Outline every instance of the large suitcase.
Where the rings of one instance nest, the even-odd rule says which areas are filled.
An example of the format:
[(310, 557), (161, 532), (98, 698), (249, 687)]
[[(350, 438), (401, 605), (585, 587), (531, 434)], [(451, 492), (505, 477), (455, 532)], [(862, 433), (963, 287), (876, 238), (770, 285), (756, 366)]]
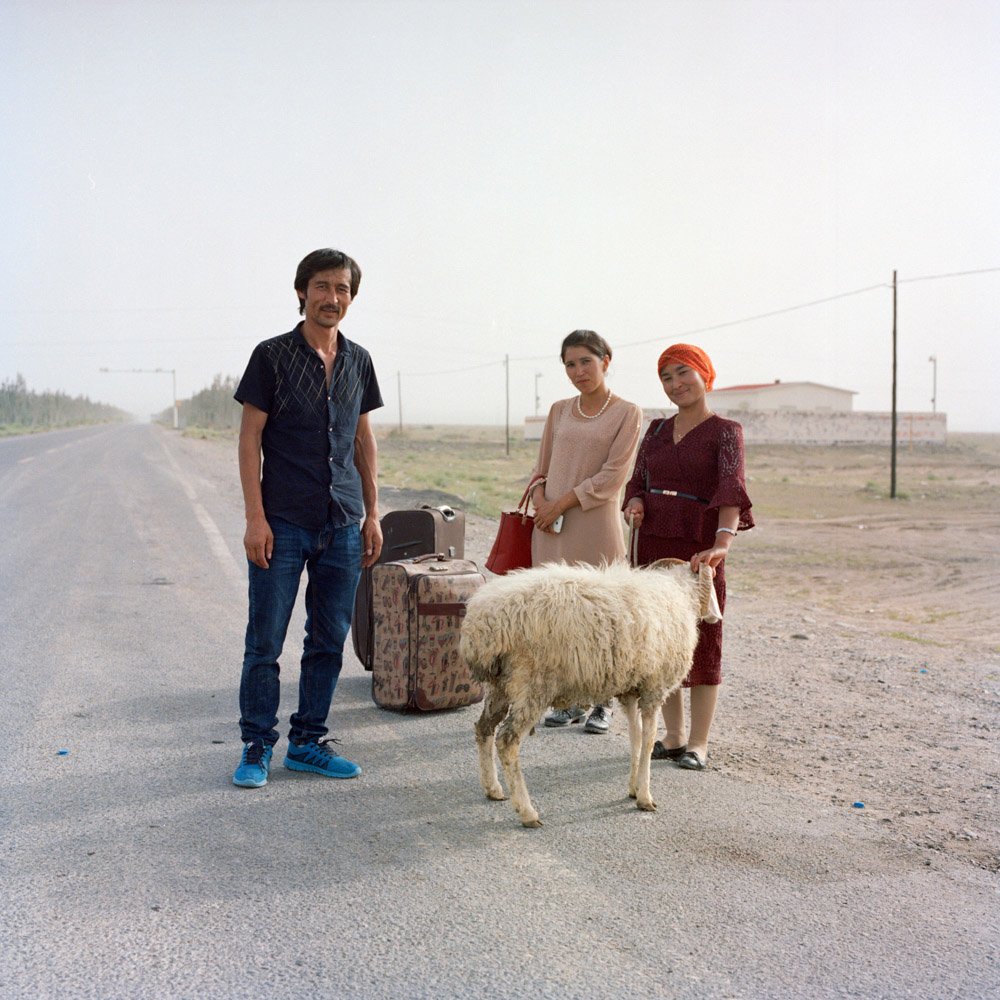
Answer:
[(429, 711), (467, 706), (483, 699), (482, 685), (474, 681), (459, 653), (459, 633), (468, 600), (485, 581), (475, 562), (431, 556), (404, 561), (390, 562), (372, 567), (374, 629), (372, 634), (373, 672), (372, 698), (379, 707), (399, 711), (415, 710)]
[[(436, 507), (423, 505), (416, 509), (387, 512), (380, 520), (383, 536), (383, 545), (378, 564), (430, 554), (441, 554), (448, 558), (464, 558), (465, 513), (444, 505)], [(352, 618), (352, 641), (355, 653), (366, 670), (372, 671), (372, 649), (371, 645), (372, 621), (372, 570), (363, 570), (356, 593)]]

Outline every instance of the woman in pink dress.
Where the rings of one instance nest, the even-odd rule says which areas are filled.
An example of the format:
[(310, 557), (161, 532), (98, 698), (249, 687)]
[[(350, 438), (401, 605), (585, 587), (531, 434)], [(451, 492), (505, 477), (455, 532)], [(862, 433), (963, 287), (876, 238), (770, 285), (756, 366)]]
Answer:
[[(666, 395), (679, 408), (676, 416), (651, 422), (639, 449), (633, 474), (626, 488), (624, 511), (639, 531), (637, 561), (642, 566), (667, 556), (689, 560), (694, 571), (704, 564), (715, 568), (715, 588), (721, 610), (725, 608), (725, 558), (739, 531), (753, 527), (750, 501), (745, 488), (742, 425), (713, 414), (706, 401), (716, 374), (708, 355), (698, 347), (677, 343), (661, 354), (657, 369)], [(666, 729), (664, 739), (654, 744), (653, 758), (675, 760), (682, 769), (704, 770), (708, 759), (709, 738), (722, 678), (722, 622), (710, 626), (702, 621), (692, 669), (682, 685), (690, 690), (690, 728), (685, 736), (685, 710), (681, 689), (669, 696), (661, 709)]]
[[(532, 565), (561, 561), (595, 565), (625, 558), (626, 550), (618, 497), (628, 475), (641, 431), (642, 408), (615, 395), (605, 382), (612, 351), (606, 341), (593, 331), (577, 330), (565, 337), (560, 351), (565, 372), (579, 394), (554, 403), (548, 414), (532, 479), (543, 479), (531, 492), (535, 513), (532, 547)], [(584, 728), (589, 733), (607, 733), (610, 727), (610, 706), (598, 705), (591, 711)], [(546, 726), (565, 726), (580, 720), (585, 713), (579, 708), (554, 710), (545, 717)]]

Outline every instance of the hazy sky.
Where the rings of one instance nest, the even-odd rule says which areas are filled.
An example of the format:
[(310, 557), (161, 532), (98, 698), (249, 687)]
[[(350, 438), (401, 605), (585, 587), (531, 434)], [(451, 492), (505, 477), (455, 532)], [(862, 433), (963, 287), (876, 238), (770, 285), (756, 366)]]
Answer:
[(373, 353), (387, 405), (375, 419), (396, 422), (398, 371), (406, 422), (503, 423), (505, 354), (510, 355), (511, 419), (533, 412), (537, 372), (542, 411), (571, 390), (557, 359), (560, 340), (574, 327), (596, 328), (615, 348), (611, 385), (645, 407), (662, 405), (654, 362), (663, 346), (682, 338), (705, 346), (717, 364), (719, 385), (805, 379), (856, 390), (855, 409), (890, 408), (891, 290), (885, 286), (774, 317), (691, 332), (878, 285), (899, 279), (899, 408), (930, 410), (933, 354), (938, 358), (938, 405), (954, 430), (1000, 430), (1000, 271), (920, 282), (914, 278), (1000, 267), (1000, 2), (905, 2), (779, 2), (719, 0), (628, 2), (416, 2), (166, 2), (0, 0), (1, 135), (0, 378), (23, 373), (30, 388), (82, 393), (144, 415), (170, 405), (169, 376), (99, 373), (98, 368), (175, 368), (181, 398), (207, 386), (215, 374), (241, 375), (253, 345), (295, 325), (294, 266), (311, 249), (333, 245), (357, 257), (365, 278), (342, 330)]

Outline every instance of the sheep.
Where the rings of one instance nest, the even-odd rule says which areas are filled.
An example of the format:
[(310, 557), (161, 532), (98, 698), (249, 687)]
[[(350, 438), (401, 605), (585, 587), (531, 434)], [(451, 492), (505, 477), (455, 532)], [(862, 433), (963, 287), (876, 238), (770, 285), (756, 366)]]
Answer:
[(665, 559), (636, 570), (621, 562), (595, 567), (552, 563), (489, 580), (469, 601), (460, 636), (460, 654), (486, 690), (483, 712), (475, 726), (481, 784), (488, 799), (502, 800), (506, 797), (497, 775), (494, 745), (502, 764), (515, 811), (526, 828), (543, 825), (529, 797), (519, 759), (519, 744), (546, 708), (607, 703), (615, 696), (624, 707), (628, 721), (631, 753), (628, 793), (642, 811), (656, 811), (650, 790), (650, 760), (660, 706), (689, 672), (698, 638), (697, 621), (721, 621), (710, 568), (702, 567), (697, 576), (683, 560)]

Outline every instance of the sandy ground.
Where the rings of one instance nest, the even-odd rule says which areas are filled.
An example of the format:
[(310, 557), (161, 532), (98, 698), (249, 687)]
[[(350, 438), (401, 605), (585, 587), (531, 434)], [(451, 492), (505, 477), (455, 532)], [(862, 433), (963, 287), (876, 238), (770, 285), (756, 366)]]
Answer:
[[(710, 753), (710, 766), (755, 784), (792, 787), (849, 809), (863, 802), (863, 821), (883, 825), (894, 837), (992, 871), (1000, 870), (1000, 762), (996, 742), (1000, 729), (1000, 509), (1000, 436), (953, 436), (946, 449), (899, 449), (896, 499), (889, 499), (889, 449), (777, 447), (749, 448), (748, 473), (758, 527), (738, 538), (728, 567), (725, 680)], [(482, 565), (494, 537), (495, 521), (468, 516), (466, 555)], [(422, 502), (462, 502), (445, 493), (399, 491), (383, 486), (383, 505), (392, 509)]]
[[(901, 840), (985, 870), (1000, 871), (1000, 759), (996, 750), (1000, 724), (1000, 569), (1000, 435), (952, 435), (946, 448), (899, 449), (896, 499), (889, 499), (889, 449), (860, 448), (750, 447), (747, 457), (748, 483), (758, 527), (738, 537), (728, 566), (724, 682), (708, 765), (756, 786), (778, 786), (849, 808), (861, 802), (860, 821), (879, 824)], [(185, 446), (223, 492), (231, 493), (234, 512), (241, 510), (232, 442), (185, 439)], [(401, 490), (382, 483), (382, 511), (431, 502), (463, 507), (462, 499), (446, 492)], [(466, 556), (483, 565), (496, 529), (495, 519), (467, 516)]]

